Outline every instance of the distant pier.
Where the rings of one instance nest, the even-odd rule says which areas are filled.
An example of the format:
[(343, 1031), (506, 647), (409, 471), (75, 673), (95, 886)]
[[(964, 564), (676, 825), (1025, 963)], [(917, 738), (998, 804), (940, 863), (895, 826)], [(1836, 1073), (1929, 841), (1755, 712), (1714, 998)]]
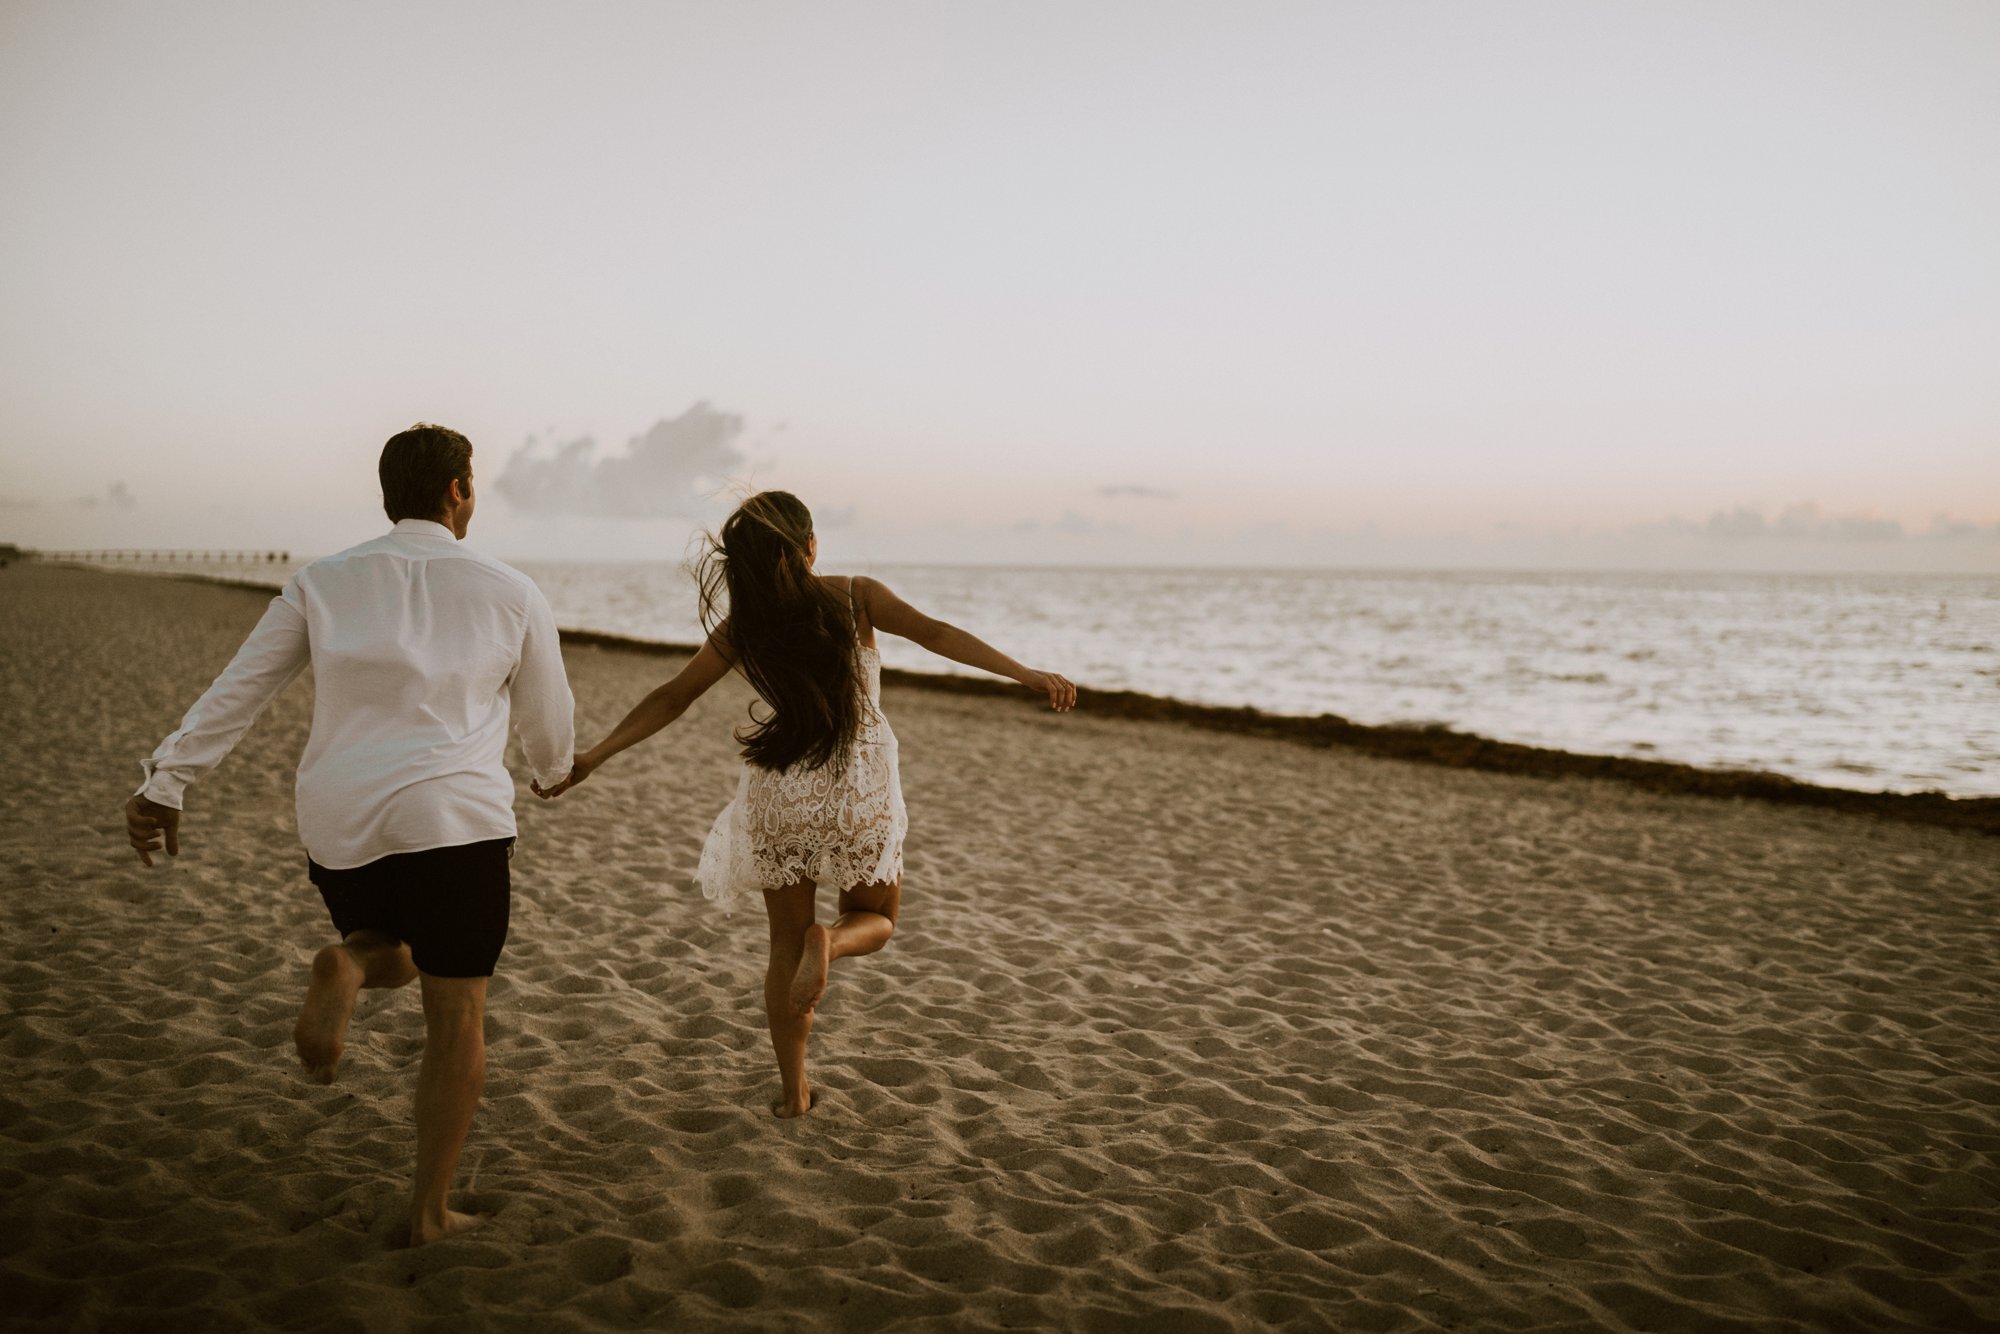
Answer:
[(289, 562), (292, 556), (288, 551), (261, 550), (189, 549), (87, 549), (59, 551), (21, 551), (23, 556), (41, 560), (86, 563), (137, 563), (141, 564), (204, 563), (250, 564)]

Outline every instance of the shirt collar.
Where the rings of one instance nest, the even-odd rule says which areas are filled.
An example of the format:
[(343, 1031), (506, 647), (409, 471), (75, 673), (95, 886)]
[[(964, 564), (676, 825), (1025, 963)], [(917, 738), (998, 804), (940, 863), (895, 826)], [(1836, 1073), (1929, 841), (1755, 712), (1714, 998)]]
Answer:
[(456, 536), (451, 529), (438, 522), (413, 518), (405, 518), (395, 522), (393, 531), (401, 534), (440, 537), (456, 541)]

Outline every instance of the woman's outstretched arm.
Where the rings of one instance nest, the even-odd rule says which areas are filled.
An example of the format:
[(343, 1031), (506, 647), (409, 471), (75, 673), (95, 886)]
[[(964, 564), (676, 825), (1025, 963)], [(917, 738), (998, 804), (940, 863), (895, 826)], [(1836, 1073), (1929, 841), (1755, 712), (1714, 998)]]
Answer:
[(717, 635), (711, 635), (692, 659), (677, 675), (644, 697), (609, 734), (592, 747), (575, 755), (569, 776), (546, 791), (530, 784), (537, 796), (554, 799), (586, 779), (592, 771), (611, 756), (646, 739), (678, 719), (688, 707), (728, 672), (732, 664), (717, 645)]
[(963, 629), (920, 612), (878, 581), (860, 576), (854, 582), (856, 593), (873, 626), (908, 639), (940, 656), (1014, 680), (1039, 693), (1046, 693), (1052, 710), (1067, 711), (1076, 706), (1076, 686), (1058, 674), (1028, 668)]

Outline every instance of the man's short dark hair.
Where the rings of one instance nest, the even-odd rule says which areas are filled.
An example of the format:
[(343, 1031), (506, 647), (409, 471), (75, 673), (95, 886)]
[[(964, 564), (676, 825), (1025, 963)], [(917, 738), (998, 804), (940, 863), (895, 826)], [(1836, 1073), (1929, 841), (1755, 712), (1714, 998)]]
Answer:
[(461, 433), (435, 424), (420, 423), (391, 437), (383, 447), (378, 468), (385, 512), (392, 522), (406, 518), (435, 519), (444, 511), (447, 486), (455, 478), (466, 492), (470, 492), (472, 443)]

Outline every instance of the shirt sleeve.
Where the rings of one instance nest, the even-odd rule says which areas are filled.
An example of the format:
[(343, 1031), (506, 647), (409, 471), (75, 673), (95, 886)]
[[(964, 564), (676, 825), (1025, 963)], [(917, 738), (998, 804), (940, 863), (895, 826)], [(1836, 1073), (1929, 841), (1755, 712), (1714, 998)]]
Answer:
[(181, 809), (185, 787), (212, 769), (226, 756), (262, 711), (306, 666), (310, 658), (307, 628), (295, 580), (273, 599), (266, 612), (225, 669), (184, 716), (180, 724), (142, 764), (146, 779), (137, 794), (164, 806)]
[(513, 721), (534, 779), (542, 787), (552, 786), (570, 773), (574, 749), (574, 701), (561, 656), (559, 636), (550, 607), (539, 589), (531, 587), (520, 660), (510, 686)]

